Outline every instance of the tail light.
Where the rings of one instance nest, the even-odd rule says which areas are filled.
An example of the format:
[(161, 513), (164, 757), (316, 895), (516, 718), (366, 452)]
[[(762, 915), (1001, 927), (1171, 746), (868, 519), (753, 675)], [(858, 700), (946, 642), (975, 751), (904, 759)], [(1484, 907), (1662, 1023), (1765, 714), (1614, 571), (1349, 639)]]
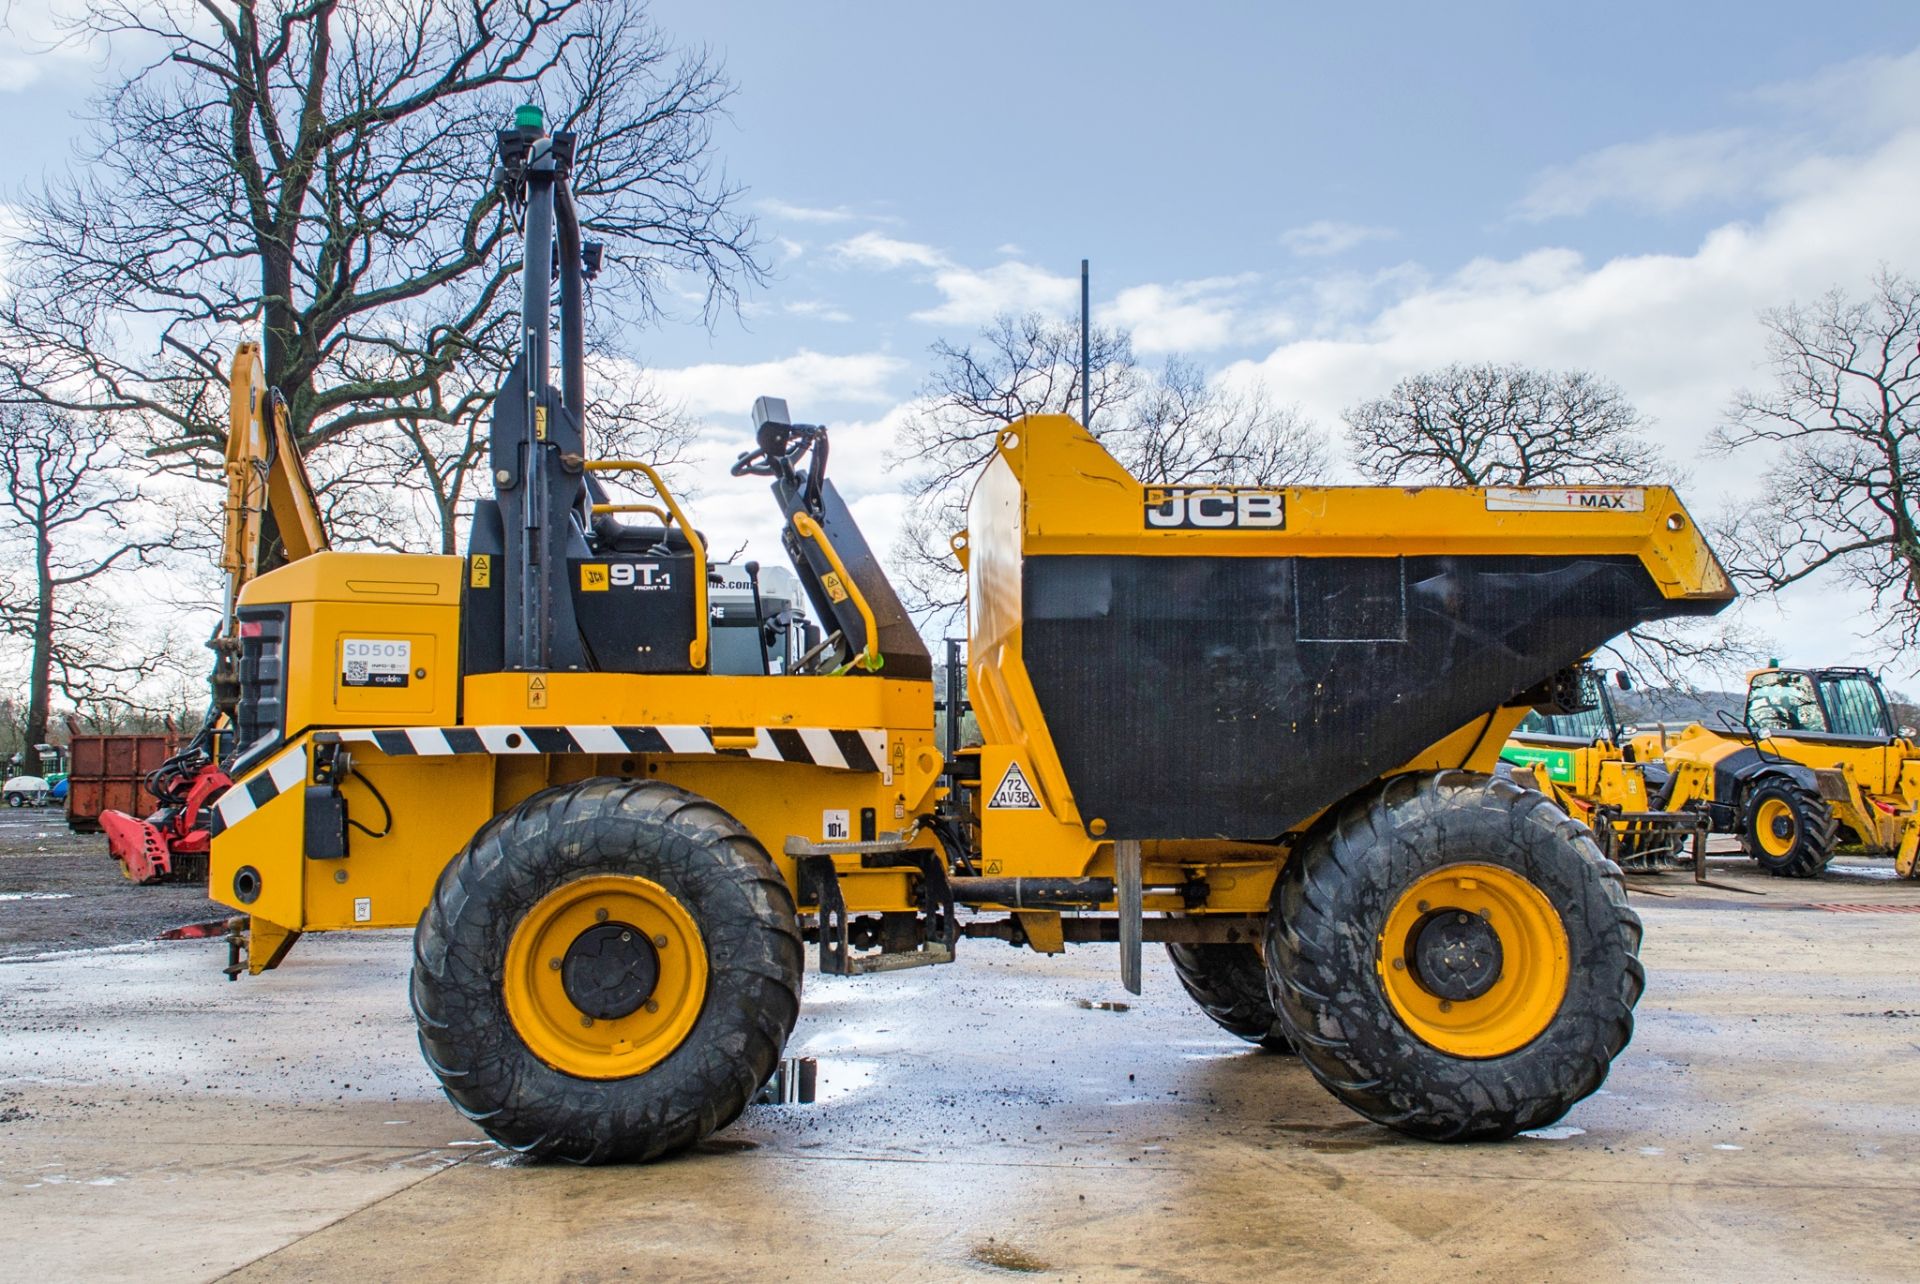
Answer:
[(235, 740), (239, 752), (231, 773), (236, 776), (276, 749), (285, 736), (286, 648), (289, 608), (284, 605), (240, 607), (237, 633), (240, 641), (238, 706), (236, 713)]

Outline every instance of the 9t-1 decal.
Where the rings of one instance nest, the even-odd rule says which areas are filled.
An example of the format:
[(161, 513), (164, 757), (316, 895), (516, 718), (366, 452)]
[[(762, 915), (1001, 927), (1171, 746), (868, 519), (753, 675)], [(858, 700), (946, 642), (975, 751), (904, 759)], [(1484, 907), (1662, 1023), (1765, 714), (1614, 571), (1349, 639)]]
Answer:
[(1282, 529), (1285, 524), (1284, 495), (1281, 491), (1221, 486), (1148, 486), (1145, 491), (1145, 526), (1149, 529)]

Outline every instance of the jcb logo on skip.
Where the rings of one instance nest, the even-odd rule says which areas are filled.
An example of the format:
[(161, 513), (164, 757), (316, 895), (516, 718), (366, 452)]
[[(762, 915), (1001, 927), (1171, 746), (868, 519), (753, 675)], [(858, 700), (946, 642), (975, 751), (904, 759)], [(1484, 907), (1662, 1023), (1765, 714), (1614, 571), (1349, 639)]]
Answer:
[(1278, 529), (1284, 527), (1284, 496), (1281, 492), (1223, 487), (1151, 487), (1146, 490), (1145, 526), (1150, 529)]

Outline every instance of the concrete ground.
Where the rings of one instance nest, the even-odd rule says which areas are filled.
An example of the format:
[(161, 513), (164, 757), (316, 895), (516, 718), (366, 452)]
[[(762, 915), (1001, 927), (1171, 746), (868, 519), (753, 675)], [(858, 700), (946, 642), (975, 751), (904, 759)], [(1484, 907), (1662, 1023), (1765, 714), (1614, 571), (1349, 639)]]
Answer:
[(1920, 913), (1809, 909), (1806, 902), (1920, 907), (1920, 886), (1890, 881), (1885, 863), (1842, 859), (1847, 869), (1812, 885), (1752, 878), (1728, 861), (1714, 875), (1766, 893), (1751, 897), (1664, 876), (1634, 898), (1646, 920), (1649, 985), (1636, 1037), (1604, 1088), (1555, 1128), (1507, 1144), (1443, 1147), (1406, 1140), (1348, 1114), (1292, 1059), (1254, 1053), (1205, 1022), (1154, 954), (1140, 999), (1120, 990), (1112, 950), (1090, 946), (1053, 960), (970, 941), (958, 966), (851, 980), (807, 976), (807, 1003), (791, 1050), (820, 1058), (820, 1100), (812, 1106), (759, 1107), (686, 1158), (650, 1167), (590, 1170), (523, 1164), (496, 1150), (449, 1108), (419, 1059), (406, 1006), (404, 933), (303, 940), (278, 973), (228, 984), (220, 943), (105, 942), (85, 949), (1, 949), (0, 1059), (0, 1277), (23, 1280), (909, 1280), (1008, 1277), (1149, 1281), (1320, 1278), (1911, 1280), (1920, 1275), (1920, 968)]

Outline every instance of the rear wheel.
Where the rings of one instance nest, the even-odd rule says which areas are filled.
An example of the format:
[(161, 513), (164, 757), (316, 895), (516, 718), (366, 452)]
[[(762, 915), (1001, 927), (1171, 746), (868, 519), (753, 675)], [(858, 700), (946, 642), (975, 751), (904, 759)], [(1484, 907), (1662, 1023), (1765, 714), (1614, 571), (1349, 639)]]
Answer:
[(1344, 806), (1293, 853), (1276, 885), (1265, 948), (1279, 1014), (1303, 1059), (1325, 1087), (1366, 1118), (1423, 1138), (1454, 1141), (1497, 1139), (1550, 1124), (1598, 1087), (1632, 1032), (1632, 1009), (1644, 986), (1638, 917), (1627, 907), (1618, 868), (1602, 856), (1590, 834), (1542, 795), (1507, 780), (1450, 772), (1397, 778)]
[(803, 954), (791, 894), (761, 847), (731, 816), (695, 794), (661, 783), (601, 779), (543, 791), (488, 824), (446, 869), (416, 931), (412, 997), (423, 1053), (455, 1106), (509, 1150), (584, 1163), (648, 1160), (681, 1150), (734, 1120), (773, 1071), (798, 1012)]
[(1252, 943), (1167, 944), (1167, 952), (1182, 986), (1206, 1015), (1227, 1032), (1269, 1051), (1288, 1052), (1293, 1048), (1276, 1013), (1268, 992), (1265, 966), (1256, 947)]
[(1744, 850), (1766, 871), (1776, 876), (1816, 878), (1831, 859), (1837, 840), (1837, 825), (1830, 810), (1816, 794), (1788, 781), (1778, 780), (1761, 784), (1748, 799), (1743, 819), (1741, 837)]

